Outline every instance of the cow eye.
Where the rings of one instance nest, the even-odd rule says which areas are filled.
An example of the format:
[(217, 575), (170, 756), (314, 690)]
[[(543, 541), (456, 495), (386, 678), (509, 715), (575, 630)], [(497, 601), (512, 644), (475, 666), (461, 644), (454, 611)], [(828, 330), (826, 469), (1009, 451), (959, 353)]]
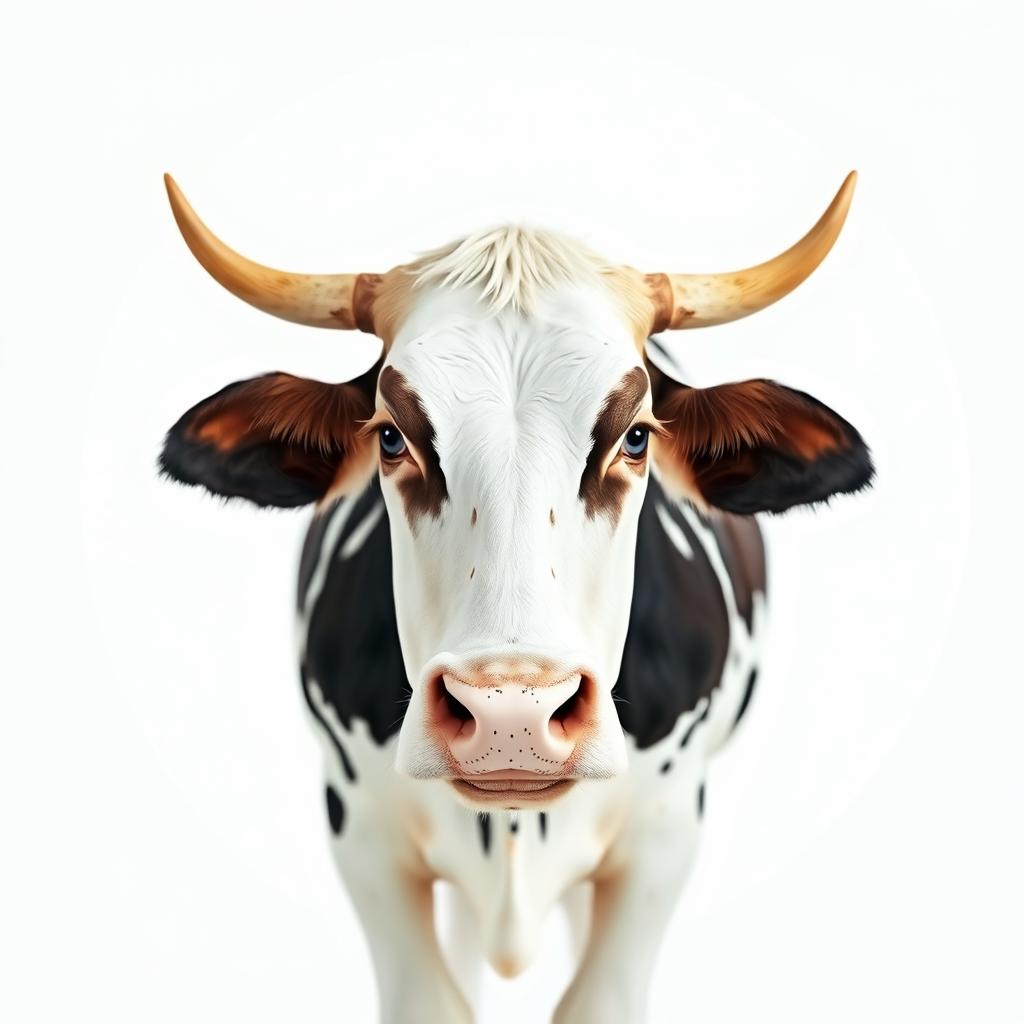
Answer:
[(406, 451), (406, 442), (401, 433), (393, 425), (385, 425), (379, 429), (379, 440), (381, 453), (385, 458), (394, 459), (399, 457)]
[(622, 452), (626, 457), (636, 459), (643, 457), (647, 450), (650, 430), (647, 426), (633, 426), (626, 434), (622, 447)]

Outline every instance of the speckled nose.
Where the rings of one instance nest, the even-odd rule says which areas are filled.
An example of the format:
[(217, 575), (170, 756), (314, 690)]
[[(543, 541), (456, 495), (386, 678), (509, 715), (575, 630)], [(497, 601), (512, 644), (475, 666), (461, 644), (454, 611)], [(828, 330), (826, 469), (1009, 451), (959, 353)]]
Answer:
[(442, 679), (445, 703), (450, 716), (446, 732), (451, 755), (465, 775), (504, 771), (525, 771), (542, 775), (562, 774), (586, 723), (584, 679), (577, 673), (549, 683), (532, 677), (505, 679), (495, 685), (472, 685), (444, 673)]

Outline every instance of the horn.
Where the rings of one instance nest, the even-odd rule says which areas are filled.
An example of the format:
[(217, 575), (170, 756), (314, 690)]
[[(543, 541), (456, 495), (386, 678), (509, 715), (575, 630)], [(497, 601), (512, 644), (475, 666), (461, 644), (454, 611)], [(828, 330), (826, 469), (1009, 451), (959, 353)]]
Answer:
[(165, 173), (164, 179), (172, 211), (185, 242), (198, 261), (215, 280), (235, 295), (258, 309), (289, 321), (312, 326), (340, 329), (358, 329), (373, 333), (372, 303), (374, 290), (380, 279), (376, 274), (305, 274), (280, 271), (254, 262), (234, 251), (215, 236), (199, 218), (172, 177)]
[(647, 274), (646, 282), (656, 309), (651, 333), (664, 330), (712, 326), (736, 320), (761, 310), (789, 293), (805, 280), (827, 255), (842, 229), (856, 184), (857, 171), (851, 171), (821, 218), (799, 242), (771, 260), (741, 271), (712, 274)]

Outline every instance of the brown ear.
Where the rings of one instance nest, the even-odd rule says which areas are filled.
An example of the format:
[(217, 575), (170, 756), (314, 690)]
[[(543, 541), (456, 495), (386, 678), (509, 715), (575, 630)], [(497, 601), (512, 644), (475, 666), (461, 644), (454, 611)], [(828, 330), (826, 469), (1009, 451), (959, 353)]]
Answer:
[(869, 451), (855, 427), (811, 396), (767, 380), (753, 380), (702, 389), (686, 387), (649, 364), (654, 395), (654, 414), (666, 427), (667, 435), (656, 444), (656, 457), (665, 474), (699, 504), (738, 514), (784, 511), (794, 506), (824, 501), (836, 494), (856, 492), (870, 483), (874, 473)]
[(185, 484), (202, 486), (216, 495), (244, 498), (260, 506), (295, 507), (318, 501), (330, 493), (341, 493), (349, 476), (371, 466), (372, 440), (358, 436), (360, 424), (372, 415), (379, 363), (364, 375), (348, 383), (330, 384), (277, 372), (232, 384), (188, 410), (169, 431), (158, 462), (162, 473)]

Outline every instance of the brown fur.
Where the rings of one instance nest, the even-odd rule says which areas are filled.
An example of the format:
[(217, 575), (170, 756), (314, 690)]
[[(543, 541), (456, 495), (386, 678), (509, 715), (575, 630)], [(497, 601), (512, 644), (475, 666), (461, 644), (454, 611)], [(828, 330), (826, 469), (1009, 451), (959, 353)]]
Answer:
[(381, 370), (379, 386), (381, 394), (395, 420), (396, 425), (419, 456), (418, 469), (415, 473), (404, 471), (397, 484), (410, 523), (414, 528), (420, 516), (426, 514), (437, 519), (448, 496), (446, 483), (434, 445), (435, 431), (418, 395), (399, 371), (389, 366)]
[(579, 495), (584, 502), (587, 516), (593, 520), (599, 513), (606, 515), (613, 523), (617, 523), (629, 484), (627, 480), (604, 470), (604, 463), (611, 447), (631, 426), (640, 408), (648, 388), (647, 375), (637, 366), (625, 374), (619, 384), (609, 393), (592, 429), (592, 445), (581, 480)]
[(683, 456), (701, 455), (716, 459), (762, 445), (781, 446), (795, 451), (805, 458), (810, 459), (843, 446), (843, 435), (823, 416), (793, 393), (780, 388), (767, 380), (752, 380), (702, 389), (689, 388), (681, 385), (659, 388), (655, 400), (655, 414), (670, 431), (676, 451)]

